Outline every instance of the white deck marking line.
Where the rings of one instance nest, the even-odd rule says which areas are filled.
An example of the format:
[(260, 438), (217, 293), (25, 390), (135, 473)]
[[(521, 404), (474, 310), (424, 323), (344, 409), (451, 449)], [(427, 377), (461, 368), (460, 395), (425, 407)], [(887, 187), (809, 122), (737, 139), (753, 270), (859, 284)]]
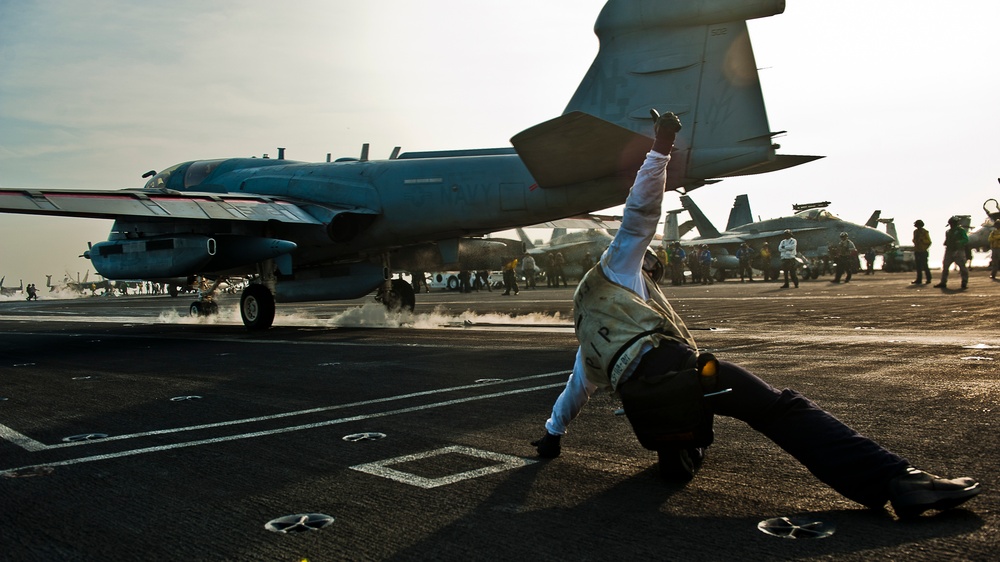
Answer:
[[(11, 433), (31, 442), (32, 449), (22, 445), (26, 449), (35, 451), (62, 448), (85, 445), (95, 445), (101, 443), (156, 435), (160, 435), (265, 421), (301, 415), (312, 414), (353, 407), (370, 405), (430, 395), (530, 380), (560, 375), (568, 376), (568, 371), (553, 372), (491, 382), (466, 385), (440, 389), (424, 391), (389, 397), (283, 413), (207, 424), (149, 431), (130, 434), (111, 436), (97, 440), (93, 440), (69, 442), (48, 445), (35, 441), (12, 430)], [(6, 438), (5, 434), (0, 430), (0, 437)], [(7, 440), (20, 444), (12, 438)]]
[(12, 442), (30, 452), (40, 451), (48, 448), (45, 444), (30, 438), (4, 425), (0, 424), (0, 439)]
[[(306, 345), (346, 347), (395, 347), (441, 349), (454, 347), (454, 344), (424, 344), (383, 342), (373, 343), (345, 342), (301, 341), (269, 339), (250, 339), (222, 336), (174, 334), (115, 334), (80, 332), (46, 332), (0, 331), (4, 336), (25, 336), (88, 337), (108, 339), (154, 339), (159, 341), (166, 340), (202, 341), (255, 344)], [(0, 321), (6, 319), (0, 316)]]
[(313, 423), (235, 435), (136, 449), (114, 453), (84, 457), (48, 463), (44, 463), (0, 470), (0, 475), (40, 467), (50, 467), (65, 466), (170, 450), (281, 434), (357, 421), (361, 421), (476, 401), (560, 387), (564, 387), (564, 382), (477, 396), (456, 399), (423, 405)]
[[(464, 446), (451, 446), (422, 453), (413, 454), (375, 462), (352, 466), (351, 469), (426, 489), (442, 486), (465, 480), (518, 468), (539, 462), (534, 459), (527, 459), (515, 456), (476, 449)], [(478, 469), (436, 478), (427, 478), (387, 467), (391, 464), (399, 464), (449, 453), (458, 453), (474, 457), (496, 461), (500, 463)]]

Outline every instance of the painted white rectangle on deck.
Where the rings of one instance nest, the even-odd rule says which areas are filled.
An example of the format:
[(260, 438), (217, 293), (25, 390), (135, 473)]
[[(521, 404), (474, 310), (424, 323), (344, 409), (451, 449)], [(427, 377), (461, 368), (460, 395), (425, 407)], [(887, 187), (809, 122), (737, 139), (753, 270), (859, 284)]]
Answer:
[[(403, 456), (376, 462), (352, 466), (351, 469), (426, 489), (437, 487), (487, 475), (501, 472), (533, 464), (539, 461), (504, 454), (485, 451), (464, 446), (449, 446), (436, 450)], [(470, 471), (458, 473), (436, 478), (428, 478), (390, 468), (389, 465), (398, 464), (423, 459), (449, 453), (458, 453), (479, 458), (496, 461), (498, 464)]]

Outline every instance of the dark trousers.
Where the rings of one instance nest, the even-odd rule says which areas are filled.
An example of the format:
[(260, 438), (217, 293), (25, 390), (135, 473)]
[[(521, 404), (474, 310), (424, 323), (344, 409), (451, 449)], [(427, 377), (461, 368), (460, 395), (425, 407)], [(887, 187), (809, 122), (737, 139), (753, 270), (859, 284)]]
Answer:
[(926, 277), (928, 284), (931, 280), (931, 275), (928, 262), (929, 254), (927, 251), (914, 251), (915, 264), (917, 275), (916, 282), (921, 284), (923, 274), (926, 273)]
[(793, 259), (782, 259), (782, 267), (784, 271), (784, 275), (785, 285), (788, 285), (790, 278), (796, 286), (798, 285), (797, 268), (797, 262)]
[(845, 281), (849, 282), (852, 277), (852, 272), (850, 262), (846, 259), (840, 259), (836, 262), (835, 275), (835, 281), (839, 282), (842, 276), (846, 273), (846, 279)]
[[(741, 420), (768, 438), (798, 460), (818, 478), (845, 497), (871, 508), (881, 508), (888, 499), (888, 481), (903, 472), (909, 465), (908, 461), (858, 433), (799, 393), (788, 389), (779, 391), (742, 367), (722, 360), (717, 378), (717, 390), (732, 388), (732, 392), (705, 399), (713, 413)], [(648, 373), (680, 370), (687, 364), (694, 352), (686, 346), (678, 344), (663, 344), (645, 354), (633, 377)]]

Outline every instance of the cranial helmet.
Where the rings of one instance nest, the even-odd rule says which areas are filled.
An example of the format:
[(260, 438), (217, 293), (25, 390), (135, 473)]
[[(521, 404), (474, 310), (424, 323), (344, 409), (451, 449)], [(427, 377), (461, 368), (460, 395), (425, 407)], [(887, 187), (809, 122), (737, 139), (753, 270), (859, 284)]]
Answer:
[(654, 283), (658, 283), (662, 279), (664, 272), (664, 264), (658, 259), (654, 253), (647, 249), (644, 255), (642, 266), (642, 271), (648, 274)]

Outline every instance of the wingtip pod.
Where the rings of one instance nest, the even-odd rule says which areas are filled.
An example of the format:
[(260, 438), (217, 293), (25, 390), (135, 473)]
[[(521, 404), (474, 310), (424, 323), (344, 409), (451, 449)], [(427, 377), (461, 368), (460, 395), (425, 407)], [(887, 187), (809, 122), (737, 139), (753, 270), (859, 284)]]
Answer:
[(785, 6), (785, 0), (609, 0), (601, 12), (595, 25), (595, 31), (599, 36), (606, 31), (617, 31), (655, 27), (678, 27), (707, 25), (766, 17), (783, 13)]

